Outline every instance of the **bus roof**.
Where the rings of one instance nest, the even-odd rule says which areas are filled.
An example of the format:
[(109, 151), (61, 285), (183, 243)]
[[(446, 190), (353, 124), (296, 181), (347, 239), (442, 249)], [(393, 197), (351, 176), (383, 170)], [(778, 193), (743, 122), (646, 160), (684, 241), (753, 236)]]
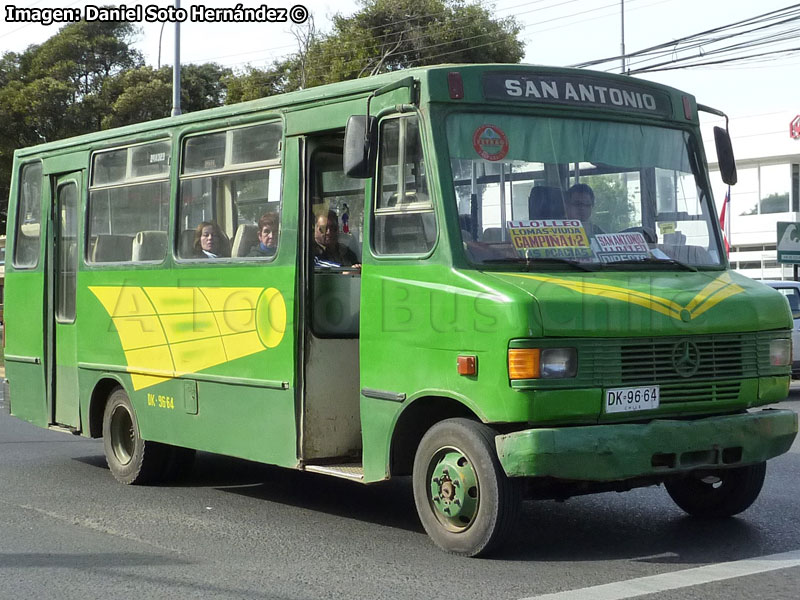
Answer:
[[(634, 83), (638, 87), (658, 90), (670, 96), (685, 96), (695, 100), (692, 96), (668, 86), (623, 75), (581, 69), (525, 64), (445, 64), (412, 68), (374, 76), (327, 84), (297, 91), (265, 97), (249, 101), (187, 113), (174, 117), (170, 117), (99, 131), (19, 149), (15, 151), (15, 156), (20, 158), (128, 136), (133, 136), (170, 127), (178, 127), (208, 120), (241, 117), (249, 114), (288, 107), (295, 107), (352, 96), (367, 95), (378, 88), (411, 76), (426, 82), (436, 75), (458, 71), (465, 78), (475, 78), (480, 74), (490, 72), (516, 72), (543, 75), (560, 75), (584, 78), (601, 79), (622, 84)], [(432, 101), (448, 101), (448, 97), (427, 98)]]

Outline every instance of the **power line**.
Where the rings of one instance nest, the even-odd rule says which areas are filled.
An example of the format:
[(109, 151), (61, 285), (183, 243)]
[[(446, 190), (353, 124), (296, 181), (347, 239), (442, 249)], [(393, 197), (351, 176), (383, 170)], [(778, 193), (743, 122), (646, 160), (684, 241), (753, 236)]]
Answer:
[[(800, 17), (800, 11), (796, 11), (796, 15), (776, 23), (742, 32), (727, 35), (714, 39), (695, 42), (682, 48), (673, 48), (651, 53), (648, 57), (640, 51), (632, 55), (640, 56), (640, 60), (632, 60), (630, 64), (632, 66), (660, 58), (671, 54), (675, 55), (693, 49), (699, 49), (703, 53), (699, 56), (711, 56), (727, 52), (731, 54), (752, 48), (780, 43), (795, 39), (794, 33), (800, 31), (800, 27), (795, 27), (740, 42), (727, 46), (702, 50), (703, 47), (718, 43), (736, 37), (747, 37), (755, 32), (781, 25), (786, 25), (797, 21)], [(688, 56), (657, 64), (670, 64), (694, 59), (698, 56)]]
[[(716, 27), (667, 42), (659, 44), (631, 53), (626, 53), (626, 58), (637, 56), (666, 48), (674, 48), (682, 43), (689, 42), (700, 39), (704, 36), (729, 29), (734, 29), (745, 24), (757, 23), (766, 18), (777, 15), (781, 15), (792, 9), (800, 8), (800, 4), (795, 4), (729, 24)], [(587, 67), (608, 62), (616, 62), (623, 57), (618, 55), (616, 56), (603, 58), (576, 64), (570, 66), (579, 67)]]
[[(449, 51), (406, 62), (404, 66), (411, 67), (431, 59), (469, 51), (497, 44), (505, 40), (494, 40), (470, 45)], [(522, 26), (522, 30), (544, 23), (570, 19), (576, 16), (596, 12), (618, 5), (614, 3), (554, 18)], [(364, 70), (370, 63), (361, 59), (345, 60), (347, 68), (354, 70)], [(421, 52), (453, 43), (449, 41), (425, 45), (414, 49), (413, 52)], [(306, 75), (316, 76), (325, 70), (325, 67), (317, 67), (306, 71)], [(460, 41), (475, 40), (492, 35), (491, 33), (485, 33), (460, 39)], [(408, 50), (399, 48), (397, 51), (389, 53), (385, 58), (400, 56)], [(346, 59), (350, 52), (338, 52), (332, 56)], [(550, 8), (572, 3), (576, 0), (568, 0), (545, 8)], [(522, 14), (526, 14), (530, 12), (536, 12), (543, 9), (535, 9)], [(628, 0), (634, 2), (641, 0)]]
[[(414, 20), (422, 20), (439, 15), (433, 14), (420, 15), (378, 25), (362, 30), (369, 31), (376, 29), (383, 29)], [(543, 7), (532, 9), (527, 11), (519, 12), (509, 16), (517, 17), (555, 8), (580, 1), (581, 0), (561, 0), (563, 1)], [(539, 4), (548, 0), (534, 0), (532, 1), (501, 8), (497, 10), (507, 11), (517, 8)], [(469, 28), (472, 26), (468, 16), (463, 17), (466, 24), (447, 30), (447, 33), (451, 35)], [(275, 50), (280, 50), (294, 46), (294, 44), (271, 48), (267, 48), (241, 54), (251, 54), (263, 52), (268, 53)], [(391, 31), (380, 35), (374, 36), (372, 40), (380, 40), (398, 35), (398, 31)], [(350, 53), (346, 51), (341, 51), (329, 55), (335, 58), (340, 58), (347, 57)], [(212, 57), (200, 60), (197, 62), (205, 62), (226, 57)], [(250, 61), (241, 61), (227, 66), (235, 66), (249, 63)], [(425, 50), (431, 46), (423, 46), (417, 50)], [(294, 53), (286, 53), (281, 56), (288, 56)], [(491, 35), (491, 33), (485, 33), (484, 36)], [(608, 5), (600, 8), (605, 8), (612, 5)], [(634, 2), (640, 0), (628, 0)], [(560, 17), (556, 20), (568, 17)], [(520, 28), (524, 29), (530, 25)], [(427, 36), (432, 38), (433, 34)], [(474, 39), (474, 36), (467, 39)]]
[[(568, 27), (572, 27), (577, 24), (597, 20), (598, 17), (593, 17), (591, 18), (581, 19), (569, 22), (558, 26), (541, 29), (538, 29), (528, 32), (528, 36), (526, 39), (535, 34), (562, 29)], [(649, 4), (638, 6), (625, 11), (627, 12), (633, 12), (668, 2), (672, 0), (658, 0)], [(619, 13), (616, 10), (605, 15), (601, 15), (599, 18), (617, 17)], [(607, 5), (601, 8), (618, 8), (618, 5)], [(566, 19), (575, 15), (570, 15), (566, 17), (561, 17), (562, 19)], [(628, 0), (632, 2), (637, 0)], [(542, 23), (536, 23), (537, 26)]]
[[(780, 45), (796, 39), (796, 35), (800, 30), (796, 23), (800, 18), (800, 3), (692, 34), (672, 41), (659, 44), (626, 55), (630, 61), (629, 74), (634, 74), (684, 68), (716, 66), (738, 61), (776, 60), (780, 57), (785, 58), (795, 53), (793, 47), (742, 56), (742, 54), (757, 48), (763, 49)], [(572, 66), (593, 66), (618, 60), (620, 55), (581, 63)], [(741, 38), (737, 42), (724, 45), (719, 44), (734, 38)], [(693, 50), (697, 52), (685, 57), (686, 52)], [(719, 55), (719, 61), (710, 59)], [(612, 66), (605, 71), (615, 70)], [(658, 60), (670, 56), (667, 60)]]
[(762, 53), (741, 58), (731, 58), (687, 64), (668, 66), (673, 63), (669, 63), (630, 71), (631, 74), (651, 72), (675, 70), (679, 69), (722, 64), (733, 61), (746, 60), (752, 58), (771, 55), (782, 54), (792, 54), (800, 52), (800, 47)]

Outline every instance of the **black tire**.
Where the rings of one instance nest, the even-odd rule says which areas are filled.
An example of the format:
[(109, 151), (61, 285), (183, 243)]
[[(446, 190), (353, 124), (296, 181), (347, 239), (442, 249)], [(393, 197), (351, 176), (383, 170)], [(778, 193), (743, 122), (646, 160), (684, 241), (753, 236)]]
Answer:
[(497, 458), (494, 440), (497, 433), (487, 426), (467, 419), (447, 419), (431, 427), (423, 437), (416, 452), (412, 475), (414, 499), (422, 525), (437, 546), (451, 553), (472, 557), (488, 554), (501, 544), (513, 528), (518, 516), (521, 501), (518, 485), (506, 476)]
[(120, 386), (119, 387), (113, 390), (106, 404), (103, 419), (103, 437), (104, 451), (109, 468), (116, 479), (125, 484), (146, 484), (160, 481), (164, 473), (169, 457), (169, 447), (155, 442), (146, 441), (141, 438), (135, 413), (127, 394)]
[(750, 507), (757, 498), (762, 488), (766, 471), (766, 461), (749, 466), (720, 470), (703, 478), (691, 477), (673, 480), (664, 484), (670, 496), (679, 507), (690, 515), (705, 518), (724, 518), (738, 514)]

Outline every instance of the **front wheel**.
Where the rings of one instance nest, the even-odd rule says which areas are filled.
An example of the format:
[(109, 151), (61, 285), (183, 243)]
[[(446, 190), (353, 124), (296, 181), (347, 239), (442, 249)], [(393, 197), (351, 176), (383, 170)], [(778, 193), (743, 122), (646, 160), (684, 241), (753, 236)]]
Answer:
[(448, 419), (435, 425), (424, 435), (416, 452), (412, 475), (415, 504), (423, 526), (436, 545), (445, 550), (459, 555), (476, 556), (487, 554), (498, 546), (512, 529), (518, 515), (520, 503), (519, 487), (507, 477), (497, 459), (494, 441), (496, 433), (488, 426), (465, 419)]
[(669, 481), (664, 484), (670, 496), (677, 505), (690, 515), (707, 518), (721, 518), (733, 516), (749, 508), (757, 498), (762, 488), (766, 471), (766, 461), (752, 465), (717, 471), (701, 478), (691, 477)]

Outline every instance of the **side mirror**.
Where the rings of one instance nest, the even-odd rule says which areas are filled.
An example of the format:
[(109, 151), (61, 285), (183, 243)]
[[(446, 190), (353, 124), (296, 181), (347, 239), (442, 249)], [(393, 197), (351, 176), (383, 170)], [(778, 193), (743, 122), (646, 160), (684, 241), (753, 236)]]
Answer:
[(363, 179), (370, 177), (374, 172), (375, 161), (377, 153), (377, 121), (374, 116), (360, 115), (351, 115), (348, 120), (345, 133), (344, 145), (343, 166), (344, 173), (349, 177)]
[(726, 130), (719, 127), (713, 127), (718, 162), (723, 182), (729, 185), (733, 185), (737, 183), (737, 173), (730, 136)]

